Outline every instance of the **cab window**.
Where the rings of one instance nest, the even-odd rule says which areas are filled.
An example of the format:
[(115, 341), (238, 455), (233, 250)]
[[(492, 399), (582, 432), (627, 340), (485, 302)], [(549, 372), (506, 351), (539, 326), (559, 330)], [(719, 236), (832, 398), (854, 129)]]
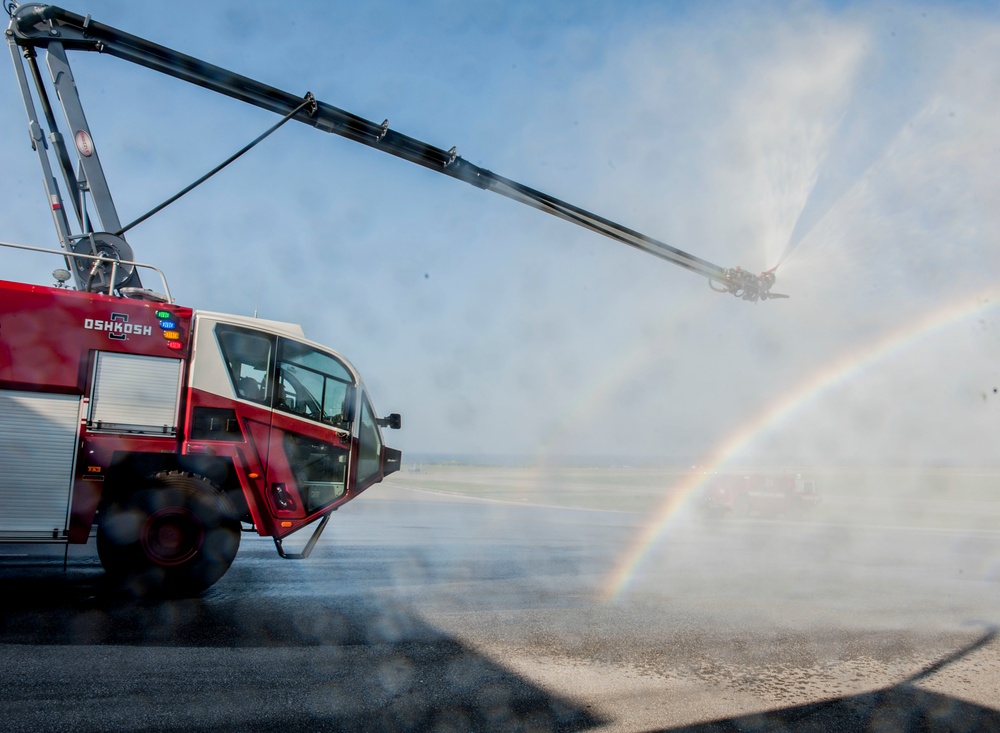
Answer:
[(349, 429), (350, 401), (354, 379), (344, 364), (332, 356), (301, 343), (281, 338), (278, 343), (278, 353), (275, 386), (275, 409), (343, 429)]
[(381, 469), (382, 441), (378, 430), (374, 413), (366, 396), (362, 404), (359, 438), (359, 455), (357, 473), (357, 483), (361, 485), (377, 477)]
[(269, 378), (271, 358), (274, 351), (274, 337), (238, 327), (218, 323), (214, 329), (235, 393), (239, 398), (266, 405), (270, 400), (270, 382)]

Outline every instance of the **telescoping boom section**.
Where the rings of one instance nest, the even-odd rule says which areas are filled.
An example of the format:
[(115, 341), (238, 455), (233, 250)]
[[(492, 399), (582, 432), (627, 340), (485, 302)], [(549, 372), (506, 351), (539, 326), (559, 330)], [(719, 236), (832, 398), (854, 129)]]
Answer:
[[(785, 296), (770, 292), (775, 280), (773, 270), (756, 275), (740, 268), (724, 268), (549, 195), (472, 164), (457, 154), (456, 147), (444, 150), (391, 130), (387, 120), (378, 124), (325, 103), (295, 95), (235, 73), (57, 7), (33, 4), (19, 7), (13, 12), (8, 32), (9, 42), (30, 54), (35, 48), (47, 48), (56, 85), (72, 85), (72, 75), (58, 73), (69, 66), (64, 57), (67, 50), (93, 51), (108, 54), (209, 89), (358, 142), (486, 190), (492, 191), (566, 220), (677, 265), (707, 278), (713, 289), (752, 301)], [(83, 145), (87, 149), (82, 160), (96, 204), (109, 212), (101, 218), (106, 231), (120, 236), (124, 231), (112, 210), (92, 139), (73, 95), (60, 94), (61, 99), (68, 96), (72, 109), (66, 107), (78, 149)], [(68, 180), (73, 177), (71, 168), (65, 172)]]

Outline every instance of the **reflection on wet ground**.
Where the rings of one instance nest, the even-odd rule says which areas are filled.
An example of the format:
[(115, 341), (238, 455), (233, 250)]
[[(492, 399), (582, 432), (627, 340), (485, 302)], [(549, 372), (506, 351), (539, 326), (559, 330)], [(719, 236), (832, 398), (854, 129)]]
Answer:
[(281, 561), (267, 540), (247, 537), (230, 574), (199, 598), (161, 601), (126, 598), (104, 587), (100, 565), (88, 551), (73, 549), (65, 573), (61, 555), (5, 552), (0, 561), (0, 686), (5, 730), (107, 730), (317, 730), (508, 731), (792, 730), (796, 731), (999, 730), (1000, 714), (990, 700), (1000, 700), (1000, 655), (994, 631), (1000, 590), (990, 581), (998, 537), (758, 520), (679, 526), (651, 553), (626, 594), (610, 603), (601, 593), (644, 518), (632, 514), (478, 503), (385, 490), (376, 501), (357, 502), (339, 516), (309, 561)]

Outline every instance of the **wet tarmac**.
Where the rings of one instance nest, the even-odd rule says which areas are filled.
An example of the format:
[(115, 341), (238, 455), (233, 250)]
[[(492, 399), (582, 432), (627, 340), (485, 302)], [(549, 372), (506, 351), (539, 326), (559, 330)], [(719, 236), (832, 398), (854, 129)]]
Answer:
[(159, 601), (124, 598), (105, 589), (99, 563), (88, 548), (73, 548), (64, 571), (62, 552), (7, 546), (0, 549), (0, 729), (7, 731), (473, 731), (1000, 730), (1000, 531), (893, 527), (752, 518), (719, 523), (684, 518), (657, 539), (622, 586), (621, 562), (649, 517), (633, 513), (466, 499), (409, 489), (404, 478), (374, 489), (336, 514), (312, 556), (304, 561), (281, 560), (270, 541), (247, 534), (231, 571), (199, 598)]

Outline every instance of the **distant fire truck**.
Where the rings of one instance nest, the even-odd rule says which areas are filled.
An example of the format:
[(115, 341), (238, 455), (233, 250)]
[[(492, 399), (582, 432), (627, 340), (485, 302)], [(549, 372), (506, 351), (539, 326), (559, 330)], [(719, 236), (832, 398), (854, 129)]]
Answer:
[[(294, 95), (52, 5), (4, 1), (11, 18), (6, 34), (60, 250), (1, 243), (24, 250), (56, 252), (65, 262), (52, 287), (0, 281), (0, 543), (85, 543), (96, 523), (97, 552), (108, 573), (135, 588), (197, 593), (219, 579), (234, 560), (243, 528), (272, 537), (282, 557), (307, 557), (334, 510), (400, 467), (400, 452), (385, 446), (379, 428), (401, 426), (399, 414), (378, 418), (358, 372), (338, 353), (307, 340), (298, 325), (199, 311), (176, 305), (161, 274), (163, 293), (144, 287), (139, 272), (156, 268), (136, 262), (124, 234), (203, 182), (290, 120), (333, 133), (559, 217), (704, 276), (713, 289), (751, 302), (788, 297), (772, 292), (774, 269), (755, 275), (740, 268), (723, 268), (473, 164), (449, 150), (435, 147), (317, 100), (310, 94)], [(121, 224), (68, 60), (69, 50), (109, 55), (282, 115), (278, 123), (205, 176), (145, 214)], [(299, 554), (285, 552), (281, 540), (314, 521), (318, 526)], [(52, 85), (70, 133), (60, 133), (48, 85)], [(37, 52), (44, 50), (51, 82), (44, 81)], [(62, 195), (54, 167), (60, 172), (68, 194)]]
[(714, 474), (706, 481), (701, 496), (701, 505), (706, 514), (713, 516), (747, 516), (751, 515), (768, 516), (799, 516), (818, 505), (820, 498), (814, 481), (799, 474), (786, 473), (770, 474), (751, 473), (747, 474), (734, 473), (730, 474)]

